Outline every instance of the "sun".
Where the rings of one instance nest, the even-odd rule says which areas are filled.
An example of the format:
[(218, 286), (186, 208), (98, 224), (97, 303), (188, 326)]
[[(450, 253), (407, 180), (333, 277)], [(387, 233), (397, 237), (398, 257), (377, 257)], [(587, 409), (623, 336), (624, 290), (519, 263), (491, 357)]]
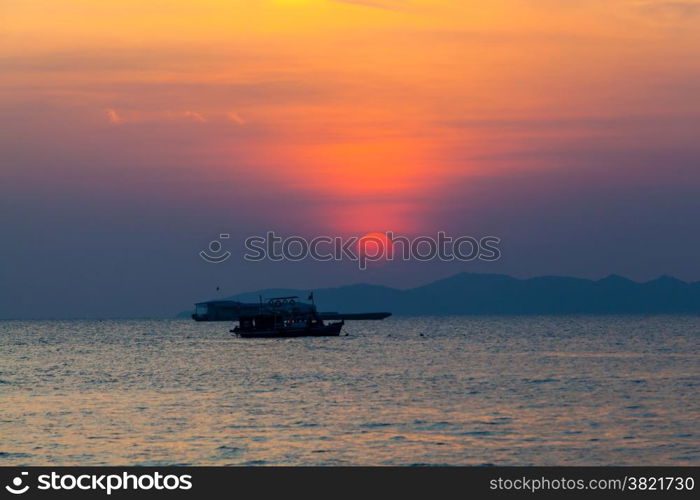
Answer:
[(359, 256), (371, 262), (389, 260), (393, 255), (393, 245), (391, 240), (386, 233), (376, 232), (371, 232), (359, 237), (357, 244), (357, 251)]

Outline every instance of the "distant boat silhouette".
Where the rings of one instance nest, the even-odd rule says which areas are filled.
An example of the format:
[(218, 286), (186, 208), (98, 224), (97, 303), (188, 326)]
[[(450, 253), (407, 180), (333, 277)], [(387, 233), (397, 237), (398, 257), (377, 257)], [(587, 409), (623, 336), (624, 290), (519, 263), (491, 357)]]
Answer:
[[(271, 298), (264, 302), (261, 295), (258, 303), (246, 303), (238, 301), (212, 301), (197, 303), (195, 312), (191, 317), (196, 321), (238, 321), (239, 325), (229, 331), (240, 337), (253, 337), (262, 338), (316, 336), (339, 336), (345, 320), (380, 320), (392, 315), (386, 312), (341, 314), (336, 312), (318, 313), (315, 303), (298, 302), (298, 296), (287, 296)], [(341, 320), (326, 324), (328, 319)], [(313, 301), (313, 293), (308, 298)]]

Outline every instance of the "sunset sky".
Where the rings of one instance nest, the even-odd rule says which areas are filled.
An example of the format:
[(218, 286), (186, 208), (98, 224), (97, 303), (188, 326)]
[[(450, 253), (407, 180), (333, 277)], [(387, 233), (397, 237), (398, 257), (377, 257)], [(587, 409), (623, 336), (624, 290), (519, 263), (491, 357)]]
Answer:
[[(601, 278), (613, 272), (643, 281), (665, 274), (700, 281), (700, 1), (634, 0), (345, 0), (1, 0), (0, 11), (0, 317), (31, 317), (40, 301), (49, 316), (118, 316), (168, 314), (210, 297), (219, 285), (229, 294), (273, 286), (313, 287), (365, 282), (409, 287), (462, 271), (497, 272), (523, 277), (546, 274)], [(496, 235), (502, 239), (503, 260), (492, 264), (394, 263), (361, 272), (352, 263), (245, 263), (239, 258), (242, 238), (269, 230), (302, 235), (355, 235), (388, 230), (405, 234)], [(234, 259), (218, 266), (202, 262), (196, 254), (221, 232), (231, 233)]]

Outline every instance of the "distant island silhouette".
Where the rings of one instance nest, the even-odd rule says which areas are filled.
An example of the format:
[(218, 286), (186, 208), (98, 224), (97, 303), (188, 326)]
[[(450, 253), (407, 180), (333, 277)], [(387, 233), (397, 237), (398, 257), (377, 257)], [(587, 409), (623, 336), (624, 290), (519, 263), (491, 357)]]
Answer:
[[(359, 284), (330, 288), (313, 289), (316, 301), (322, 311), (359, 311), (379, 308), (397, 315), (524, 315), (547, 314), (647, 314), (700, 313), (700, 282), (689, 283), (665, 275), (647, 282), (639, 283), (617, 275), (611, 275), (600, 280), (592, 280), (569, 277), (546, 276), (523, 279), (497, 274), (461, 273), (420, 287), (404, 290), (379, 285)], [(307, 297), (309, 289), (266, 289), (217, 299), (257, 302), (259, 297), (290, 296)], [(177, 315), (189, 318), (192, 310)]]

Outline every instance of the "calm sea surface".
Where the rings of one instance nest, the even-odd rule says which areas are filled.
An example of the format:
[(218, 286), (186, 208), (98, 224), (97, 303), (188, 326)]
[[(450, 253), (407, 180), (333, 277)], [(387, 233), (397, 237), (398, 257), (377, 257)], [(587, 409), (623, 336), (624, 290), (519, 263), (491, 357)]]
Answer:
[(682, 465), (700, 465), (700, 316), (621, 317), (568, 317), (462, 318), (391, 318), (382, 322), (347, 323), (348, 337), (262, 340), (229, 338), (229, 323), (199, 323), (181, 320), (31, 321), (0, 321), (0, 464), (140, 464), (145, 465), (312, 464)]

